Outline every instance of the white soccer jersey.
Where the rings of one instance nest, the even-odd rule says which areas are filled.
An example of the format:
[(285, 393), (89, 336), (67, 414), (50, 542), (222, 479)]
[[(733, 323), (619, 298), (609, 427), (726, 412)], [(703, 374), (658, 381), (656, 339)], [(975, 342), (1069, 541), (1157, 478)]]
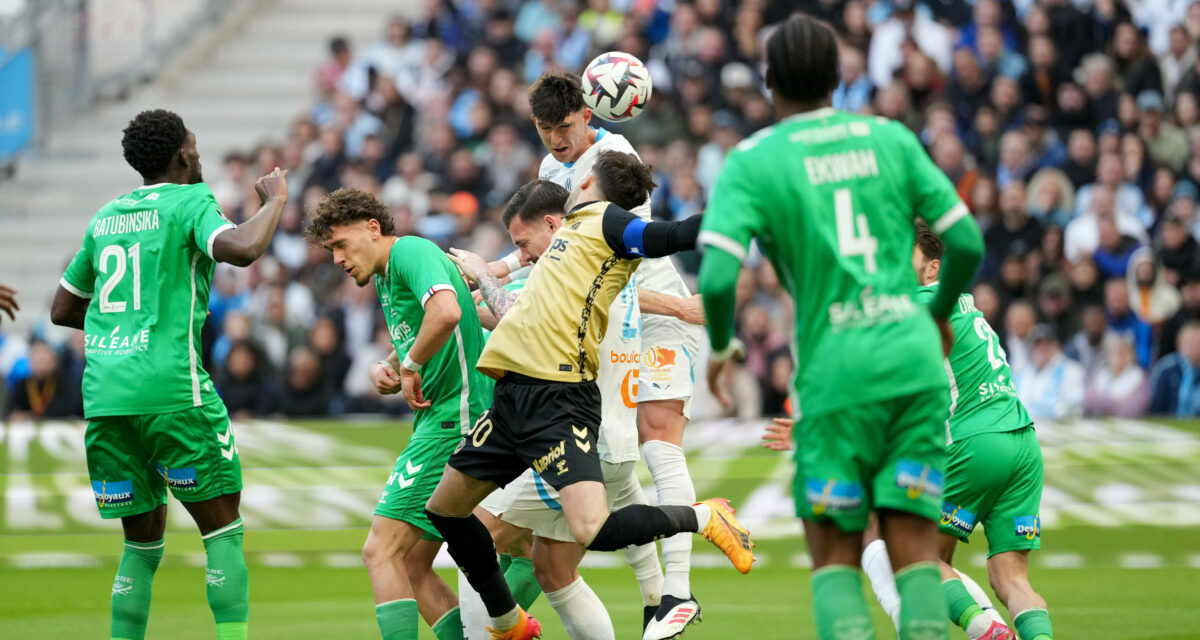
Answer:
[(597, 385), (601, 395), (601, 423), (598, 435), (598, 452), (602, 461), (616, 464), (638, 460), (640, 456), (636, 423), (636, 414), (641, 346), (641, 316), (637, 293), (637, 278), (636, 273), (610, 306), (608, 327), (600, 343)]
[[(588, 175), (599, 153), (610, 150), (638, 155), (624, 136), (597, 127), (596, 141), (574, 163), (559, 163), (550, 153), (545, 156), (539, 168), (539, 177), (559, 184), (569, 191), (576, 187)], [(670, 258), (644, 258), (636, 273), (643, 287), (648, 290), (682, 298), (690, 297), (691, 293), (677, 272)], [(677, 323), (673, 318), (649, 315), (644, 318), (646, 333), (656, 333), (659, 325)], [(647, 220), (651, 219), (650, 200), (648, 197), (645, 202), (631, 210), (635, 215)]]

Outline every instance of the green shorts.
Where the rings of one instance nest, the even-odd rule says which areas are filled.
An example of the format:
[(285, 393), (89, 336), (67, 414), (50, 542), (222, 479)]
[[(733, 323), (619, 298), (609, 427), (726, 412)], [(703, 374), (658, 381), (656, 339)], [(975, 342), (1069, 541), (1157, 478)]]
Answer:
[(924, 391), (802, 419), (794, 428), (796, 473), (793, 487), (797, 516), (808, 520), (834, 523), (843, 531), (854, 532), (866, 529), (869, 510), (883, 508), (909, 512), (935, 521), (940, 514), (945, 450), (945, 422), (948, 412), (942, 389)]
[(171, 413), (128, 416), (103, 416), (89, 420), (85, 435), (85, 449), (89, 474), (100, 515), (106, 519), (126, 517), (148, 512), (167, 502), (167, 487), (179, 501), (197, 502), (240, 491), (242, 487), (240, 461), (226, 409), (222, 402), (215, 403)]
[(977, 524), (983, 524), (987, 538), (989, 557), (1005, 551), (1040, 549), (1039, 507), (1043, 488), (1043, 464), (1041, 451), (1033, 427), (1029, 426), (1014, 431), (979, 434), (951, 444), (948, 450), (948, 465), (945, 496), (939, 528), (943, 533), (966, 541)]
[(425, 532), (424, 539), (441, 541), (441, 536), (425, 514), (425, 506), (441, 479), (447, 461), (461, 442), (461, 438), (425, 436), (415, 435), (409, 442), (397, 460), (379, 499), (375, 514), (410, 524), (419, 528)]

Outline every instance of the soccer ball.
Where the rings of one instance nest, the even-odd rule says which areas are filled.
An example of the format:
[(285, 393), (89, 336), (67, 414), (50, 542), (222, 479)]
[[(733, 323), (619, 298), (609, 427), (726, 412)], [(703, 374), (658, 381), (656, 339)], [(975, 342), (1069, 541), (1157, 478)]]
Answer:
[(643, 63), (634, 56), (623, 52), (615, 51), (599, 55), (588, 64), (581, 78), (584, 101), (596, 116), (607, 121), (618, 122), (630, 120), (642, 112), (652, 93), (652, 85), (649, 73)]

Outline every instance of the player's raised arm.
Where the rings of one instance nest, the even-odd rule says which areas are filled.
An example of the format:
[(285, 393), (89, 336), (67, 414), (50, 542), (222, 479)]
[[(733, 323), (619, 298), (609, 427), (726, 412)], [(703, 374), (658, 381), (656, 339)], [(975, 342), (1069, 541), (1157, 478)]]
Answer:
[(232, 264), (236, 266), (247, 266), (263, 255), (269, 246), (273, 237), (282, 211), (288, 199), (288, 188), (285, 177), (288, 171), (276, 168), (273, 172), (259, 179), (254, 186), (260, 200), (261, 208), (254, 216), (239, 226), (227, 229), (217, 234), (212, 242), (212, 256), (215, 260)]
[(663, 257), (682, 251), (694, 249), (702, 220), (702, 215), (697, 215), (681, 221), (667, 222), (648, 222), (615, 204), (610, 204), (604, 214), (603, 223), (603, 231), (606, 242), (619, 256), (629, 259)]
[(663, 315), (679, 319), (690, 324), (701, 325), (706, 324), (705, 315), (701, 296), (697, 294), (684, 298), (655, 292), (639, 287), (638, 296), (640, 309), (643, 314)]

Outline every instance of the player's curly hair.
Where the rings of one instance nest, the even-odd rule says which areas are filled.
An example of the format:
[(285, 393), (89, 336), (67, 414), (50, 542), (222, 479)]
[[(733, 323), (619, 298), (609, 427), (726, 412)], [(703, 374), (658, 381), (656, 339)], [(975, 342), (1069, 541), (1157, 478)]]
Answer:
[(330, 238), (334, 227), (372, 219), (378, 221), (382, 235), (396, 236), (395, 221), (385, 204), (371, 193), (351, 188), (341, 188), (323, 197), (315, 211), (309, 211), (310, 219), (305, 229), (306, 238), (311, 244), (320, 245)]
[(598, 187), (607, 200), (629, 211), (645, 203), (656, 186), (652, 176), (651, 167), (642, 163), (638, 157), (633, 154), (609, 150), (601, 152), (593, 165), (592, 172)]
[(944, 244), (941, 238), (923, 221), (917, 220), (915, 224), (915, 242), (927, 260), (942, 259), (944, 252)]
[(560, 71), (543, 72), (530, 87), (528, 92), (531, 114), (538, 121), (551, 124), (561, 123), (567, 116), (584, 108), (583, 94), (580, 79), (575, 75)]
[(546, 215), (565, 214), (565, 207), (570, 193), (563, 187), (548, 180), (539, 178), (525, 184), (510, 198), (502, 215), (502, 222), (505, 228), (509, 227), (514, 218), (518, 218), (524, 223), (529, 223)]
[(839, 67), (837, 42), (833, 32), (825, 23), (805, 15), (797, 13), (778, 26), (769, 38), (766, 45), (767, 70), (766, 75), (767, 86), (784, 98), (800, 102), (814, 102), (826, 99), (839, 85)]
[(168, 170), (172, 158), (184, 145), (188, 132), (180, 116), (173, 112), (160, 109), (142, 111), (133, 119), (123, 131), (122, 145), (124, 158), (144, 179), (153, 179), (161, 176)]

